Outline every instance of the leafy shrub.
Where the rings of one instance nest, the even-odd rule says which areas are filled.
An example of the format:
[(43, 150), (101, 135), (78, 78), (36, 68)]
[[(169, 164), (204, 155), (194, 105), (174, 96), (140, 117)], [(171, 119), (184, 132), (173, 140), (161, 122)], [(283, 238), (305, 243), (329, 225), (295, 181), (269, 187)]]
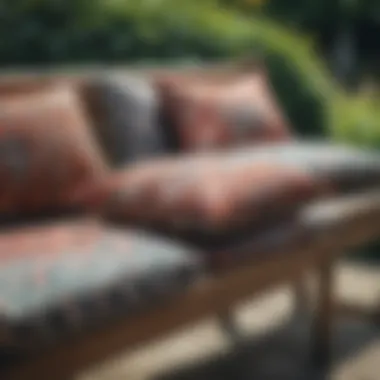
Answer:
[(324, 136), (328, 134), (332, 126), (333, 106), (333, 100), (337, 95), (338, 89), (317, 55), (309, 41), (277, 25), (265, 20), (256, 20), (252, 26), (253, 44), (253, 50), (261, 55), (268, 69), (272, 82), (277, 94), (285, 108), (297, 132), (303, 136)]
[(334, 139), (358, 146), (380, 149), (380, 104), (378, 100), (372, 96), (360, 95), (346, 95), (338, 98), (335, 102), (335, 107), (332, 127), (332, 136)]
[(325, 135), (331, 126), (331, 100), (334, 96), (335, 90), (330, 79), (308, 41), (266, 20), (248, 18), (217, 6), (214, 0), (199, 2), (188, 0), (162, 0), (158, 2), (113, 0), (107, 1), (91, 0), (54, 0), (40, 0), (26, 1), (22, 8), (19, 2), (6, 0), (6, 19), (0, 26), (0, 34), (3, 42), (0, 46), (0, 62), (3, 66), (17, 64), (38, 65), (86, 62), (104, 62), (108, 63), (152, 61), (163, 62), (180, 60), (201, 61), (223, 60), (251, 55), (259, 55), (265, 63), (276, 92), (297, 132), (306, 135)]

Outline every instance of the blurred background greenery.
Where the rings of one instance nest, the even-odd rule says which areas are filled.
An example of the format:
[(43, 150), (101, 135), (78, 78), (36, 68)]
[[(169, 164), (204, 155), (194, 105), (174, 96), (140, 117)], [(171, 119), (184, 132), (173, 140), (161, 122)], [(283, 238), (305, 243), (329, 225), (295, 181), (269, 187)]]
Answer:
[(301, 135), (325, 137), (361, 146), (380, 148), (380, 0), (0, 0), (0, 65), (5, 68), (86, 64), (92, 63), (127, 64), (188, 62), (196, 63), (234, 59), (254, 55), (264, 61), (277, 94), (294, 126)]
[(379, 77), (380, 45), (380, 0), (1, 0), (0, 5), (0, 63), (1, 67), (60, 65), (64, 64), (109, 63), (169, 62), (182, 61), (197, 62), (237, 58), (252, 55), (258, 56), (265, 62), (277, 93), (297, 131), (306, 136), (327, 136), (356, 144), (380, 147)]

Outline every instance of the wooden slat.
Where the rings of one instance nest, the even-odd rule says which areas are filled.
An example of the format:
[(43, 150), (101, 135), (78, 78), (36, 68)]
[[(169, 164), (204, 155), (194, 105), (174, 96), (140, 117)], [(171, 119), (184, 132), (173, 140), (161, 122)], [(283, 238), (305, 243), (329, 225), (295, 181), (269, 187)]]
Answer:
[(331, 347), (332, 327), (332, 320), (334, 300), (333, 283), (334, 278), (333, 273), (333, 262), (330, 258), (320, 265), (318, 272), (319, 282), (318, 280), (317, 307), (313, 321), (312, 336), (312, 357), (314, 364), (325, 369), (329, 366), (332, 356)]

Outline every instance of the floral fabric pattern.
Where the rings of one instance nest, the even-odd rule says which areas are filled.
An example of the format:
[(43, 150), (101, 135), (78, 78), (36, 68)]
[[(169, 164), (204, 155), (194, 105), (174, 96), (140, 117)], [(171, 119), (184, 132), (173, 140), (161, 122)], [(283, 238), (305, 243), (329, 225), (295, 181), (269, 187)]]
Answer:
[(200, 268), (200, 263), (195, 253), (185, 247), (167, 240), (136, 230), (129, 230), (106, 227), (95, 221), (89, 219), (58, 223), (54, 225), (31, 227), (0, 234), (0, 326), (7, 330), (12, 342), (24, 342), (33, 344), (40, 339), (54, 338), (63, 333), (85, 328), (104, 319), (122, 313), (131, 314), (177, 292), (190, 284)]
[(280, 163), (255, 163), (245, 159), (241, 162), (237, 159), (238, 155), (222, 153), (191, 156), (181, 159), (167, 159), (156, 162), (136, 165), (106, 178), (102, 182), (89, 184), (75, 196), (77, 202), (84, 204), (92, 211), (127, 223), (176, 233), (197, 232), (208, 234), (221, 234), (262, 224), (293, 212), (309, 200), (330, 191), (329, 186), (322, 181), (316, 181), (312, 175), (296, 166), (284, 165)]
[(345, 147), (314, 143), (285, 143), (274, 146), (244, 148), (221, 152), (186, 155), (180, 158), (168, 158), (153, 162), (137, 164), (106, 177), (100, 181), (87, 184), (74, 195), (75, 201), (85, 205), (87, 209), (107, 217), (129, 224), (171, 233), (198, 233), (218, 236), (248, 228), (262, 227), (270, 223), (295, 212), (307, 202), (313, 199), (351, 192), (380, 186), (380, 158), (378, 154)]
[(173, 129), (180, 149), (189, 151), (204, 150), (242, 145), (283, 141), (291, 139), (291, 134), (285, 118), (276, 102), (264, 73), (258, 70), (250, 73), (241, 73), (220, 78), (188, 77), (174, 76), (157, 79), (157, 84), (162, 100), (164, 116), (168, 123), (168, 127)]

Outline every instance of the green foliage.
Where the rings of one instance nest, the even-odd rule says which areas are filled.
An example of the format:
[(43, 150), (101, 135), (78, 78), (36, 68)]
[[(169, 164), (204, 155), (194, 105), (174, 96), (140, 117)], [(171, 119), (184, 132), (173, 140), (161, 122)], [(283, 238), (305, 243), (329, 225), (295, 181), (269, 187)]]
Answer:
[[(263, 13), (278, 20), (283, 21), (288, 24), (292, 24), (314, 34), (322, 34), (339, 29), (344, 24), (349, 24), (354, 28), (364, 21), (379, 26), (380, 20), (380, 2), (376, 0), (289, 0), (285, 1), (281, 0), (267, 0), (261, 8)], [(239, 4), (236, 0), (232, 3)]]
[(248, 8), (245, 0), (220, 0), (228, 3), (231, 8), (241, 10), (245, 15), (248, 11), (252, 14), (258, 12), (277, 21), (296, 28), (303, 33), (311, 35), (327, 59), (331, 58), (332, 52), (339, 43), (339, 39), (342, 33), (349, 33), (352, 37), (352, 43), (355, 59), (351, 68), (351, 79), (347, 79), (348, 85), (352, 84), (350, 80), (354, 78), (358, 80), (369, 70), (380, 78), (376, 69), (378, 65), (378, 36), (380, 32), (380, 0), (374, 0), (265, 0), (260, 8), (254, 7)]
[(284, 106), (293, 125), (298, 133), (304, 136), (314, 136), (327, 135), (331, 127), (333, 112), (332, 108), (333, 104), (332, 100), (337, 96), (338, 90), (328, 72), (323, 65), (309, 41), (270, 22), (256, 19), (253, 26), (254, 51), (261, 55), (268, 69), (276, 93)]
[(139, 60), (149, 58), (174, 58), (186, 56), (204, 58), (221, 57), (232, 53), (238, 49), (242, 38), (238, 18), (223, 11), (219, 12), (212, 2), (201, 4), (188, 1), (177, 2), (172, 0), (164, 0), (152, 2), (131, 0), (125, 1), (55, 0), (7, 1), (2, 6), (0, 25), (0, 65), (25, 64), (36, 64), (60, 62), (111, 61)]
[(340, 96), (335, 103), (332, 133), (334, 139), (358, 146), (374, 148), (380, 149), (380, 104), (379, 100), (372, 96), (359, 95), (347, 96)]
[(248, 56), (260, 56), (266, 65), (275, 90), (296, 130), (305, 135), (318, 135), (328, 133), (331, 121), (331, 100), (335, 95), (334, 86), (308, 41), (266, 20), (248, 17), (217, 5), (217, 0), (207, 0), (200, 2), (189, 0), (163, 0), (159, 1), (125, 0), (28, 0), (7, 0), (2, 3), (4, 20), (0, 25), (0, 62), (3, 66), (24, 65), (37, 65), (96, 62), (121, 62), (126, 63), (148, 61), (166, 62), (186, 59), (200, 61), (221, 60)]

